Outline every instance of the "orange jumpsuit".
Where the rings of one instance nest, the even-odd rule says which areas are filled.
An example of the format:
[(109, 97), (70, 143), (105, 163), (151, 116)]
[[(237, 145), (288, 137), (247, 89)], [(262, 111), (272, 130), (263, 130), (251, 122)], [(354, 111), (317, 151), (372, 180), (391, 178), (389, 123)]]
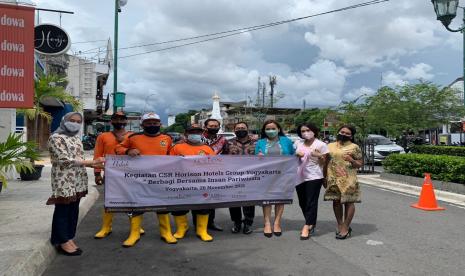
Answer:
[[(181, 156), (190, 156), (197, 155), (201, 156), (208, 155), (216, 155), (214, 151), (210, 146), (206, 145), (193, 145), (186, 143), (179, 143), (181, 144), (177, 144), (172, 147), (169, 153), (170, 155)], [(171, 213), (174, 216), (182, 216), (188, 213), (188, 211), (175, 211)], [(209, 213), (209, 209), (203, 209), (201, 210), (197, 210), (193, 211), (193, 213), (198, 214), (204, 214), (204, 215)]]

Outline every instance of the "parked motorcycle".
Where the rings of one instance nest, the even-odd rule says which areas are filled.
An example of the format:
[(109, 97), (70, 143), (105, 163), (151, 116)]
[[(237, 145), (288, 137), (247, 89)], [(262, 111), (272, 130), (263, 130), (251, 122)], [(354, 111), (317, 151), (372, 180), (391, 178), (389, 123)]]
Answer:
[(96, 136), (92, 135), (84, 135), (82, 139), (82, 142), (84, 150), (93, 150), (95, 147), (96, 140)]

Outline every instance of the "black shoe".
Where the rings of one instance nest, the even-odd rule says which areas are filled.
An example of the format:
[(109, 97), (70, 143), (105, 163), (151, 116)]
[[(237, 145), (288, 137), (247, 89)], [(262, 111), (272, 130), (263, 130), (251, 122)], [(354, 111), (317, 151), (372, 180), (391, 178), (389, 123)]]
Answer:
[(270, 238), (273, 236), (273, 233), (267, 233), (265, 232), (263, 233), (265, 237)]
[(309, 235), (313, 236), (315, 232), (315, 226), (313, 226), (309, 231)]
[(253, 233), (253, 229), (252, 231), (251, 226), (252, 225), (244, 224), (243, 230), (243, 234), (248, 234), (246, 235)]
[(82, 254), (82, 250), (78, 249), (77, 249), (73, 252), (68, 252), (64, 250), (61, 246), (57, 246), (56, 248), (58, 253), (59, 253), (66, 256), (80, 256)]
[(278, 237), (282, 235), (282, 232), (281, 231), (277, 232), (274, 231), (273, 234)]
[(232, 233), (239, 233), (241, 230), (241, 223), (235, 223), (231, 230)]
[(342, 235), (339, 233), (336, 235), (336, 239), (343, 240), (349, 238), (351, 235), (352, 230), (349, 226), (349, 229), (347, 233), (348, 234)]
[(214, 223), (212, 223), (208, 225), (208, 229), (210, 230), (217, 231), (223, 231), (223, 228), (219, 226)]

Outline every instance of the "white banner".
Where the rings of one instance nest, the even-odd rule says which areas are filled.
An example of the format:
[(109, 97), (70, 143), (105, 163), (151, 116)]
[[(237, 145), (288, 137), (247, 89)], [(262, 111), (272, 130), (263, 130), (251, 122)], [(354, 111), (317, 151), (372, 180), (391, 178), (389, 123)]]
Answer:
[(266, 157), (252, 156), (232, 156), (228, 155), (210, 156), (145, 156), (135, 157), (110, 155), (106, 157), (105, 168), (105, 207), (108, 211), (119, 212), (144, 211), (167, 211), (229, 207), (283, 203), (288, 204), (292, 203), (294, 188), (297, 184), (297, 158), (293, 156)]

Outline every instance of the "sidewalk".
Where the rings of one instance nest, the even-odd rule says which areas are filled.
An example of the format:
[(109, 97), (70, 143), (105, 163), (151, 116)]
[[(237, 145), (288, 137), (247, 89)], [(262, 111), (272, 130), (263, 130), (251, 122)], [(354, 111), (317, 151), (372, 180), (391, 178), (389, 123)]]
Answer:
[[(358, 175), (359, 182), (363, 185), (368, 185), (377, 187), (383, 189), (399, 192), (417, 197), (419, 196), (422, 188), (415, 185), (411, 185), (395, 181), (385, 179), (381, 178), (379, 174), (371, 174), (367, 175), (361, 174), (363, 175)], [(454, 204), (458, 206), (465, 207), (465, 195), (444, 191), (436, 189), (435, 192), (436, 198), (441, 201), (443, 201)]]
[[(0, 195), (0, 227), (0, 275), (41, 275), (57, 254), (49, 242), (50, 230), (53, 210), (53, 206), (46, 206), (45, 203), (50, 193), (50, 165), (46, 162), (40, 181), (27, 182), (15, 180), (9, 182), (8, 188), (2, 191)], [(359, 180), (362, 185), (369, 185), (384, 189), (418, 197), (421, 188), (397, 182), (381, 179), (379, 175), (359, 175)], [(89, 195), (81, 201), (80, 222), (85, 215), (96, 201), (99, 195), (93, 184), (93, 174), (89, 169)], [(449, 202), (458, 206), (465, 206), (465, 196), (436, 190), (438, 200)]]
[[(50, 195), (51, 190), (50, 185), (50, 174), (51, 166), (48, 160), (44, 160), (41, 164), (45, 164), (40, 180), (36, 181), (30, 181), (10, 180), (7, 187), (0, 194), (0, 275), (41, 275), (46, 268), (56, 255), (54, 248), (49, 244), (49, 239), (51, 228), (51, 223), (54, 207), (45, 205), (46, 201)], [(98, 198), (98, 190), (91, 184), (94, 182), (92, 170), (88, 170), (89, 178), (89, 194), (81, 201), (80, 208), (80, 222)]]

